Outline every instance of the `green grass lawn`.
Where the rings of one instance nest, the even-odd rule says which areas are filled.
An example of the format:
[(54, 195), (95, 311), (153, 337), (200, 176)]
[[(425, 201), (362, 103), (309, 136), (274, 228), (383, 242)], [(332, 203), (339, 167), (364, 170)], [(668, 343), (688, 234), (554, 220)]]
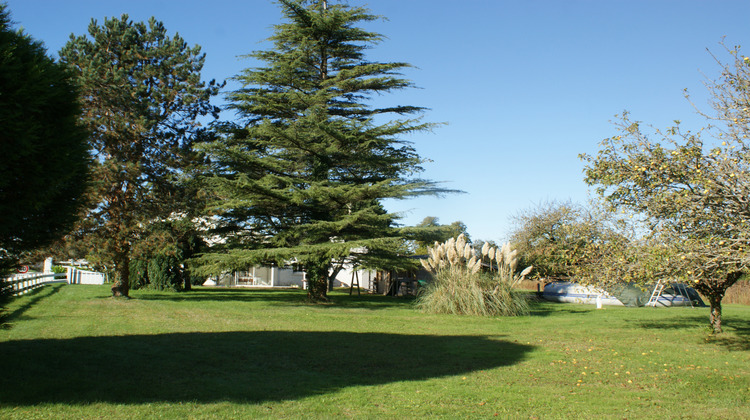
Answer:
[(5, 322), (0, 331), (0, 419), (65, 418), (334, 418), (489, 418), (750, 418), (750, 306), (725, 305), (725, 333), (715, 338), (707, 333), (708, 308), (609, 308), (598, 310), (591, 306), (534, 302), (532, 316), (513, 318), (483, 318), (423, 314), (414, 309), (409, 299), (333, 292), (331, 305), (309, 305), (302, 290), (240, 290), (199, 288), (189, 293), (135, 291), (131, 300), (111, 299), (108, 286), (50, 285), (10, 302), (5, 311)]

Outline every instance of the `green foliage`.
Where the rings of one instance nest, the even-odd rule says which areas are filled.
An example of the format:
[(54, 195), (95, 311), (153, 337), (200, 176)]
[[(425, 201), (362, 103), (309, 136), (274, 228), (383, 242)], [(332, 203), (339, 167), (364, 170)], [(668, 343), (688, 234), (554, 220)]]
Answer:
[[(180, 290), (183, 288), (184, 278), (190, 274), (184, 272), (183, 265), (184, 261), (179, 258), (180, 255), (159, 253), (146, 259), (133, 259), (130, 263), (130, 288), (135, 290), (146, 288), (156, 290)], [(192, 281), (188, 276), (188, 282)]]
[[(465, 315), (492, 316), (512, 316), (529, 314), (529, 307), (524, 294), (513, 289), (531, 270), (531, 266), (520, 273), (516, 273), (517, 259), (515, 252), (507, 245), (500, 249), (485, 247), (480, 255), (468, 244), (462, 234), (456, 240), (452, 239), (428, 249), (430, 256), (427, 260), (422, 260), (423, 266), (433, 273), (433, 280), (421, 291), (416, 303), (417, 307), (426, 312)], [(489, 271), (484, 273), (480, 270), (486, 260)]]
[(7, 5), (0, 3), (0, 154), (4, 162), (0, 166), (0, 278), (14, 269), (21, 254), (47, 244), (63, 236), (72, 226), (81, 207), (81, 196), (87, 184), (89, 158), (86, 141), (87, 134), (77, 121), (82, 112), (77, 101), (77, 93), (69, 73), (47, 56), (43, 45), (22, 32), (12, 29)]
[(169, 255), (155, 255), (148, 263), (148, 271), (149, 287), (155, 290), (178, 290), (182, 284), (179, 262), (175, 256)]
[(217, 115), (218, 109), (210, 104), (211, 97), (217, 94), (218, 86), (212, 81), (207, 85), (199, 79), (205, 57), (198, 46), (190, 47), (179, 35), (169, 36), (163, 24), (155, 19), (136, 23), (124, 15), (119, 18), (106, 18), (101, 26), (94, 19), (89, 26), (88, 35), (73, 37), (60, 52), (60, 59), (76, 74), (85, 113), (83, 123), (91, 130), (90, 147), (97, 161), (93, 173), (96, 183), (88, 192), (89, 211), (79, 229), (94, 254), (87, 257), (103, 266), (113, 267), (117, 274), (112, 294), (128, 296), (130, 254), (146, 254), (136, 248), (153, 234), (151, 225), (184, 213), (195, 196), (190, 189), (186, 191), (180, 177), (188, 174), (197, 157), (192, 148), (194, 142), (203, 140), (207, 135), (205, 130), (200, 128), (199, 117), (207, 115)]
[[(747, 198), (750, 194), (750, 149), (747, 140), (750, 130), (750, 109), (746, 95), (750, 87), (750, 58), (741, 56), (736, 48), (731, 50), (726, 48), (732, 63), (724, 64), (717, 59), (722, 71), (721, 79), (706, 83), (713, 98), (714, 115), (705, 115), (709, 125), (699, 132), (683, 131), (678, 122), (665, 130), (651, 130), (625, 113), (618, 123), (619, 133), (603, 141), (597, 156), (581, 155), (586, 164), (586, 181), (591, 185), (615, 207), (644, 215), (650, 225), (650, 234), (637, 249), (641, 255), (625, 257), (615, 260), (608, 274), (640, 272), (660, 277), (680, 277), (708, 298), (712, 309), (710, 321), (713, 331), (721, 332), (721, 301), (726, 292), (750, 267), (750, 255), (746, 246), (750, 240), (750, 209), (747, 205)], [(708, 141), (703, 140), (707, 136), (714, 136)], [(626, 253), (637, 248), (630, 246)]]
[(243, 87), (227, 96), (242, 120), (239, 125), (229, 127), (224, 137), (205, 145), (214, 175), (206, 181), (216, 198), (212, 211), (219, 214), (217, 232), (227, 238), (226, 244), (201, 257), (204, 273), (209, 274), (271, 262), (282, 262), (294, 259), (307, 268), (310, 300), (326, 300), (325, 287), (334, 261), (340, 261), (359, 250), (379, 248), (379, 253), (356, 252), (360, 263), (367, 264), (370, 254), (382, 259), (386, 249), (379, 245), (402, 236), (396, 228), (396, 215), (386, 212), (381, 203), (383, 199), (400, 199), (439, 192), (434, 183), (413, 177), (421, 171), (422, 160), (403, 136), (431, 128), (418, 118), (402, 119), (406, 115), (421, 113), (422, 108), (413, 106), (373, 107), (369, 97), (411, 87), (412, 83), (400, 77), (398, 72), (410, 66), (400, 62), (373, 62), (366, 59), (364, 52), (380, 41), (383, 36), (356, 26), (378, 19), (365, 9), (320, 1), (281, 0), (280, 5), (286, 21), (275, 28), (272, 49), (251, 54), (261, 65), (245, 70), (237, 79)]
[[(193, 263), (192, 258), (206, 247), (205, 241), (201, 238), (200, 225), (196, 223), (186, 215), (182, 217), (174, 217), (169, 220), (152, 223), (149, 227), (147, 238), (139, 243), (132, 249), (139, 260), (150, 261), (157, 258), (168, 257), (173, 260), (170, 264), (182, 282), (185, 290), (190, 290), (193, 280), (198, 281), (192, 273)], [(150, 283), (147, 278), (146, 283)]]
[(63, 266), (53, 265), (51, 268), (52, 272), (55, 273), (66, 273), (67, 271), (67, 267)]
[(129, 280), (130, 288), (135, 289), (139, 289), (145, 287), (149, 284), (148, 270), (149, 264), (147, 260), (139, 259), (134, 259), (130, 261), (129, 276), (130, 274)]
[(468, 234), (466, 225), (460, 221), (456, 221), (448, 225), (441, 225), (437, 217), (427, 216), (421, 222), (414, 227), (401, 229), (403, 232), (408, 234), (413, 243), (413, 250), (410, 252), (415, 255), (426, 255), (428, 248), (436, 243), (443, 243), (451, 238), (456, 239), (462, 234), (466, 238), (467, 242), (471, 242)]
[(612, 253), (614, 249), (628, 243), (627, 225), (611, 213), (595, 205), (589, 208), (570, 202), (547, 202), (521, 212), (514, 218), (515, 226), (510, 241), (512, 245), (522, 256), (522, 265), (534, 265), (533, 278), (545, 280), (570, 280), (587, 283), (596, 281), (599, 276), (593, 266), (598, 266), (599, 261)]

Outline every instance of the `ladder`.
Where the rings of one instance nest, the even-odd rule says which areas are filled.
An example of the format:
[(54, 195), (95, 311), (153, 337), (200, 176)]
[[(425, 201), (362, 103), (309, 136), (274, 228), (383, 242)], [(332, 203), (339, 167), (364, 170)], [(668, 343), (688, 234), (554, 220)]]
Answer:
[(677, 283), (673, 285), (674, 287), (676, 292), (684, 297), (688, 301), (690, 308), (694, 308), (693, 302), (688, 292), (687, 287), (684, 283)]
[(661, 281), (663, 280), (659, 280), (655, 286), (653, 291), (649, 300), (646, 304), (645, 306), (649, 306), (656, 307), (657, 302), (663, 291), (666, 285)]

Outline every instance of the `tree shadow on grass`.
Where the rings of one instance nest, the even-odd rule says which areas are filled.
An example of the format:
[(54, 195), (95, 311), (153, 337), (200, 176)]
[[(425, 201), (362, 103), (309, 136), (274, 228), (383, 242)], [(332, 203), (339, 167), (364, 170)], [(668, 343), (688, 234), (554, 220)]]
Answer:
[(329, 307), (334, 308), (341, 307), (346, 308), (369, 309), (373, 310), (384, 309), (392, 309), (401, 308), (405, 309), (414, 308), (416, 298), (413, 296), (393, 296), (378, 294), (364, 294), (358, 295), (354, 294), (350, 295), (342, 293), (334, 293), (330, 294), (331, 304)]
[[(640, 319), (631, 321), (639, 327), (645, 329), (669, 329), (673, 330), (686, 329), (694, 329), (697, 327), (703, 327), (707, 326), (708, 320), (707, 316), (703, 315), (694, 315), (689, 316), (684, 316), (665, 318), (644, 320)], [(655, 310), (652, 308), (648, 308), (648, 310)], [(671, 309), (660, 309), (663, 310), (673, 310)]]
[(745, 351), (750, 350), (750, 320), (732, 318), (728, 320), (724, 317), (722, 327), (724, 332), (716, 335), (710, 334), (709, 320), (707, 315), (690, 315), (657, 320), (641, 321), (637, 321), (638, 326), (645, 329), (687, 329), (704, 328), (708, 336), (705, 343), (717, 344), (733, 351)]
[(554, 316), (562, 313), (571, 314), (588, 314), (592, 312), (595, 307), (588, 308), (581, 305), (575, 304), (555, 302), (548, 301), (540, 298), (532, 297), (534, 298), (529, 299), (530, 315), (535, 316)]
[(414, 381), (512, 365), (521, 361), (533, 346), (509, 342), (494, 337), (410, 335), (376, 333), (263, 331), (259, 332), (189, 333), (9, 341), (0, 343), (0, 405), (109, 402), (118, 403), (141, 403), (163, 401), (216, 402), (220, 401), (253, 402), (297, 399), (336, 391), (346, 387), (384, 384), (401, 381)]
[(746, 351), (750, 350), (750, 320), (742, 319), (732, 319), (729, 321), (724, 320), (723, 327), (724, 332), (716, 335), (711, 335), (707, 341), (720, 345), (732, 351)]
[(145, 300), (163, 300), (200, 302), (205, 301), (228, 302), (254, 302), (263, 301), (271, 304), (295, 306), (311, 305), (324, 308), (348, 307), (373, 310), (411, 307), (413, 303), (413, 298), (394, 297), (375, 294), (348, 295), (348, 293), (336, 291), (329, 294), (330, 302), (313, 304), (308, 301), (306, 291), (297, 289), (261, 289), (216, 287), (218, 288), (201, 288), (192, 290), (188, 292), (171, 292), (137, 291), (132, 294), (134, 298)]
[(278, 290), (264, 289), (234, 288), (217, 287), (215, 288), (203, 288), (177, 292), (168, 291), (139, 290), (131, 292), (131, 297), (141, 300), (160, 300), (179, 301), (202, 302), (210, 301), (223, 302), (251, 302), (264, 301), (283, 304), (304, 304), (306, 301), (306, 294), (302, 291), (295, 289), (276, 289)]
[(29, 299), (23, 304), (7, 313), (0, 313), (0, 328), (4, 329), (8, 329), (12, 327), (12, 322), (20, 319), (26, 311), (43, 300), (59, 292), (61, 288), (66, 285), (61, 283), (39, 287), (25, 294), (24, 297)]

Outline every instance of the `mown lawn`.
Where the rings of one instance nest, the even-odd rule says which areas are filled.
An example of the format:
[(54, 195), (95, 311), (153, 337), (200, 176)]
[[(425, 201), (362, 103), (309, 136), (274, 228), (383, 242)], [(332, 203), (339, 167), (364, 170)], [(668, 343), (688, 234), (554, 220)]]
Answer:
[(486, 318), (428, 315), (415, 311), (409, 299), (333, 292), (333, 305), (307, 305), (303, 291), (295, 290), (262, 291), (200, 288), (190, 293), (134, 292), (131, 300), (110, 299), (108, 286), (53, 285), (12, 301), (4, 313), (5, 322), (0, 331), (0, 419), (64, 418), (386, 418), (586, 418), (750, 418), (750, 306), (725, 306), (726, 333), (716, 338), (707, 333), (707, 309), (610, 308), (535, 302), (532, 316), (516, 318)]

